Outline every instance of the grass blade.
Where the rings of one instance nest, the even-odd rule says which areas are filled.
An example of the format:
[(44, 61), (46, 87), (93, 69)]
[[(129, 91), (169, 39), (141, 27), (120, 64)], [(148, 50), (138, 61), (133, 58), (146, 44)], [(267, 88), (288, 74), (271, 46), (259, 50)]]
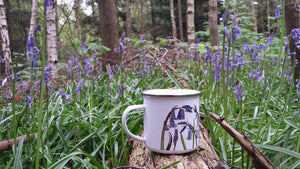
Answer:
[(183, 89), (184, 88), (182, 84), (178, 82), (169, 70), (166, 70), (166, 72), (168, 76), (175, 84), (178, 88)]
[(300, 159), (300, 153), (298, 153), (296, 152), (285, 148), (274, 146), (269, 145), (255, 144), (255, 146), (262, 148), (263, 148), (274, 151), (280, 152), (290, 156), (292, 156), (296, 158)]

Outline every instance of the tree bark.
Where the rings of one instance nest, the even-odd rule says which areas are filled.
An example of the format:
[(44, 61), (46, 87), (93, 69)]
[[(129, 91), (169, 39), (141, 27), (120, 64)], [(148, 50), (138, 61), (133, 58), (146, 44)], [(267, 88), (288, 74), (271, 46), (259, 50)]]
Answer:
[(3, 0), (0, 0), (0, 29), (2, 44), (2, 53), (4, 60), (5, 69), (5, 73), (10, 74), (8, 73), (12, 73), (12, 67), (10, 64), (12, 61), (11, 57), (10, 42), (8, 31), (8, 28), (6, 18), (5, 10)]
[[(266, 0), (267, 10), (267, 25), (268, 31), (271, 35), (270, 22), (270, 4), (269, 0)], [(252, 0), (251, 0), (252, 2), (254, 1)]]
[(173, 40), (177, 41), (176, 40), (177, 38), (176, 25), (174, 13), (174, 5), (173, 0), (171, 0), (169, 1), (170, 5), (170, 14), (172, 26), (172, 36)]
[(178, 0), (178, 17), (179, 27), (179, 31), (180, 35), (179, 36), (181, 37), (179, 37), (181, 41), (185, 40), (183, 38), (183, 31), (182, 16), (182, 9), (181, 0)]
[(264, 29), (263, 14), (262, 9), (261, 5), (262, 6), (261, 0), (258, 0), (258, 9), (260, 17), (259, 16), (260, 20), (260, 23), (259, 23), (261, 31), (262, 32), (266, 31)]
[[(56, 23), (56, 9), (55, 11), (56, 5), (52, 3), (52, 7), (46, 9), (46, 29), (47, 43), (47, 47), (48, 65), (50, 65), (51, 66), (53, 70), (51, 72), (53, 77), (55, 77), (57, 73), (57, 70), (56, 65), (58, 61), (57, 48), (57, 43), (56, 36), (57, 38)], [(55, 3), (54, 1), (53, 3)]]
[[(290, 34), (293, 29), (298, 28), (300, 27), (300, 12), (298, 11), (299, 9), (299, 1), (291, 0), (285, 0), (285, 21), (286, 30), (287, 34)], [(289, 45), (291, 52), (296, 52), (296, 55), (292, 55), (292, 63), (295, 63), (295, 59), (296, 59), (300, 62), (300, 50), (296, 48), (295, 42), (292, 37)], [(295, 66), (294, 81), (297, 79), (300, 80), (299, 78), (300, 70), (300, 63), (299, 62), (296, 67)]]
[[(37, 0), (32, 0), (32, 4), (31, 15), (30, 21), (29, 36), (31, 33), (32, 35), (36, 26), (36, 22), (37, 6)], [(26, 59), (27, 63), (30, 63), (31, 60), (30, 55), (26, 55)]]
[(210, 42), (211, 46), (214, 46), (218, 45), (219, 41), (218, 25), (217, 10), (217, 0), (209, 0), (209, 21), (210, 37)]
[[(252, 0), (250, 0), (250, 4), (252, 13), (253, 20), (252, 18), (253, 24), (253, 31), (257, 33), (258, 33), (257, 26), (256, 14), (254, 5), (254, 1)], [(269, 28), (269, 24), (268, 22), (268, 26)]]
[(197, 149), (193, 152), (179, 155), (166, 155), (155, 153), (150, 150), (146, 148), (144, 143), (139, 141), (133, 140), (133, 148), (132, 152), (129, 157), (129, 167), (135, 168), (140, 167), (144, 167), (148, 169), (155, 169), (163, 167), (171, 164), (175, 162), (180, 161), (180, 162), (171, 168), (186, 169), (197, 169), (195, 168), (204, 169), (213, 169), (211, 168), (226, 169), (222, 163), (219, 159), (216, 153), (212, 144), (210, 135), (208, 130), (200, 123), (199, 145)]
[(104, 53), (104, 59), (106, 63), (109, 63), (113, 65), (115, 64), (119, 64), (120, 60), (120, 58), (117, 53), (114, 52), (114, 49), (119, 46), (119, 38), (117, 26), (117, 18), (115, 10), (115, 6), (114, 1), (110, 0), (98, 0), (99, 13), (100, 21), (100, 36), (102, 39), (102, 44), (107, 47), (111, 49), (109, 52)]
[(77, 29), (78, 39), (79, 39), (81, 43), (83, 43), (82, 34), (80, 23), (79, 6), (78, 0), (74, 0), (74, 4), (73, 8), (75, 12), (76, 23)]
[(125, 2), (126, 10), (126, 36), (130, 38), (131, 38), (131, 15), (130, 4), (130, 0), (126, 0)]
[(187, 0), (187, 11), (186, 15), (187, 21), (187, 39), (189, 44), (194, 44), (195, 42), (195, 33), (194, 16), (194, 8), (195, 10), (194, 4), (194, 0)]

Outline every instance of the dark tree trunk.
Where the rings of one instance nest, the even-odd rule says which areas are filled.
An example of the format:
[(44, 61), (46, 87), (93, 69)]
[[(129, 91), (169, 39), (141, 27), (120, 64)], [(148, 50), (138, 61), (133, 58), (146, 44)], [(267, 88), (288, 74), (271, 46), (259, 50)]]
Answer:
[(209, 21), (210, 37), (210, 43), (213, 47), (214, 46), (218, 45), (219, 41), (218, 25), (217, 21), (218, 23), (217, 12), (217, 0), (209, 0)]
[[(299, 8), (299, 2), (294, 0), (285, 0), (285, 21), (286, 30), (287, 34), (290, 34), (293, 29), (298, 28), (300, 27), (300, 12), (298, 12)], [(295, 59), (296, 59), (300, 62), (300, 50), (296, 48), (295, 42), (294, 41), (292, 37), (289, 45), (291, 52), (296, 52), (296, 55), (292, 55), (292, 62), (295, 63)], [(299, 80), (300, 67), (300, 63), (299, 63), (298, 63), (295, 69), (294, 80), (298, 79)]]
[(172, 36), (173, 40), (176, 40), (177, 38), (176, 25), (174, 13), (174, 5), (173, 0), (170, 0), (170, 12), (172, 27)]
[(264, 26), (263, 17), (262, 6), (263, 6), (261, 2), (261, 0), (258, 0), (258, 9), (260, 17), (259, 16), (260, 20), (260, 24), (259, 22), (260, 28), (261, 30), (260, 31), (264, 33)]
[(108, 63), (113, 65), (118, 64), (119, 64), (120, 60), (120, 58), (118, 54), (114, 52), (114, 50), (119, 44), (119, 38), (117, 26), (118, 23), (116, 14), (114, 1), (110, 0), (98, 0), (99, 13), (100, 23), (100, 36), (102, 39), (102, 45), (103, 45), (111, 49), (109, 52), (104, 53), (103, 57), (104, 61), (104, 65)]
[(130, 38), (131, 38), (131, 15), (130, 4), (130, 0), (127, 0), (125, 1), (126, 5), (126, 36)]

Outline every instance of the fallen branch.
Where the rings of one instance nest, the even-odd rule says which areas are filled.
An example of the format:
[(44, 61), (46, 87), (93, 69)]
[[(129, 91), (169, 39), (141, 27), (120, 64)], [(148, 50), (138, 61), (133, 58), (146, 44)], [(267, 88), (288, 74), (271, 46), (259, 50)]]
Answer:
[(219, 123), (227, 132), (228, 133), (232, 136), (234, 140), (238, 142), (238, 143), (248, 154), (252, 159), (252, 164), (255, 168), (260, 169), (276, 169), (276, 167), (271, 163), (269, 159), (265, 156), (249, 141), (248, 136), (245, 135), (240, 133), (240, 132), (228, 124), (224, 119), (224, 118), (217, 115), (213, 113), (210, 113), (210, 117), (215, 121)]
[[(1, 141), (0, 144), (0, 151), (7, 151), (11, 149), (12, 149), (12, 147), (14, 144), (14, 139), (10, 139), (10, 140)], [(32, 134), (28, 135), (31, 137), (29, 139), (27, 135), (24, 136), (23, 143), (25, 143), (33, 139), (33, 135)], [(16, 140), (18, 146), (20, 139), (21, 141), (22, 136), (18, 136), (20, 137), (16, 137)]]

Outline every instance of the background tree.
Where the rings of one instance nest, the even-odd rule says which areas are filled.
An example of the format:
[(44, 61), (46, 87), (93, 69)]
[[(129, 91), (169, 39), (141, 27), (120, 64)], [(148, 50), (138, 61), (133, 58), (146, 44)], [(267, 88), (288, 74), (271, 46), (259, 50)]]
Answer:
[(178, 23), (179, 27), (179, 37), (181, 41), (185, 40), (183, 38), (183, 30), (182, 15), (182, 9), (181, 0), (178, 0), (178, 21), (179, 25)]
[(131, 17), (130, 4), (130, 0), (125, 0), (126, 8), (126, 36), (130, 38), (131, 38)]
[(117, 19), (114, 1), (108, 0), (98, 0), (99, 13), (100, 23), (100, 36), (102, 39), (102, 45), (103, 45), (111, 49), (109, 52), (104, 53), (103, 57), (104, 55), (105, 62), (112, 64), (118, 64), (120, 60), (120, 58), (117, 53), (114, 52), (114, 48), (118, 47), (119, 43), (119, 38), (117, 24), (118, 24)]
[[(36, 22), (37, 8), (37, 0), (32, 0), (31, 11), (30, 26), (29, 31), (29, 35), (32, 34), (36, 26)], [(30, 55), (26, 55), (26, 59), (27, 63), (30, 63), (31, 57), (30, 59)]]
[(52, 73), (52, 75), (56, 76), (57, 69), (56, 65), (58, 61), (57, 48), (57, 44), (56, 37), (57, 39), (56, 24), (56, 9), (55, 11), (56, 6), (55, 2), (51, 2), (54, 3), (50, 6), (52, 7), (47, 7), (46, 12), (46, 29), (47, 47), (48, 65), (49, 65), (53, 68)]
[(10, 42), (8, 31), (8, 26), (7, 26), (5, 10), (3, 0), (0, 0), (0, 31), (2, 43), (2, 51), (5, 64), (5, 73), (7, 73), (7, 74), (12, 72), (12, 66), (11, 68), (10, 64), (12, 61), (11, 57)]
[(195, 43), (195, 32), (194, 15), (194, 11), (195, 9), (194, 4), (194, 0), (187, 0), (187, 10), (186, 14), (187, 22), (187, 40), (189, 44)]
[(218, 26), (217, 9), (217, 0), (209, 0), (209, 22), (210, 38), (210, 43), (212, 46), (216, 46), (219, 42), (219, 37)]
[[(285, 0), (285, 21), (286, 30), (287, 34), (290, 34), (293, 29), (298, 28), (300, 27), (300, 22), (299, 1), (291, 0)], [(300, 62), (300, 50), (297, 48), (296, 47), (295, 42), (293, 38), (291, 38), (289, 45), (291, 52), (296, 52), (296, 55), (292, 55), (292, 62), (296, 63), (295, 62), (295, 58), (296, 59)], [(295, 69), (294, 79), (298, 79), (299, 81), (300, 67), (300, 63), (299, 63), (298, 63)]]
[(77, 29), (78, 39), (79, 39), (81, 43), (83, 43), (82, 34), (80, 22), (79, 7), (80, 7), (79, 4), (78, 0), (74, 0), (74, 6), (73, 6), (75, 13), (76, 23)]
[(173, 0), (168, 1), (170, 2), (170, 14), (172, 26), (172, 37), (175, 41), (177, 39), (176, 26), (175, 18), (174, 13), (174, 4)]

